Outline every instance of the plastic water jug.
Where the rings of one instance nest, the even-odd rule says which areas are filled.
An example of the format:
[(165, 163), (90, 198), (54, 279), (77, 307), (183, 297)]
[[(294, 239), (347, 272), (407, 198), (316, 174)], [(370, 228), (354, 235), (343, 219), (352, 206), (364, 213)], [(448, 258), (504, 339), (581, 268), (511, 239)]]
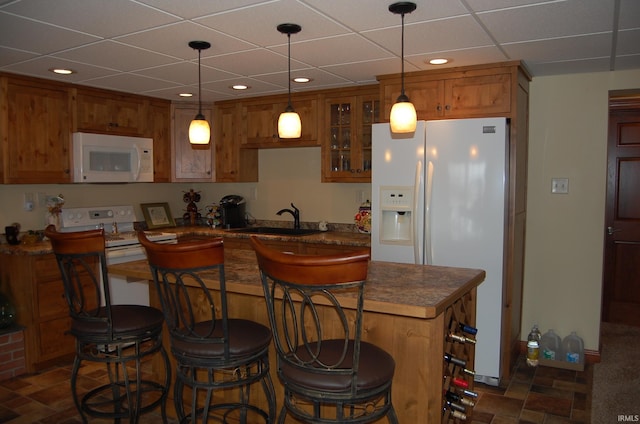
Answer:
[(561, 350), (561, 340), (560, 336), (555, 333), (553, 329), (549, 329), (545, 334), (541, 336), (540, 345), (540, 354), (542, 358), (549, 360), (561, 360), (562, 355)]
[(566, 362), (573, 363), (583, 363), (584, 355), (584, 348), (583, 341), (574, 330), (571, 334), (565, 337), (562, 342), (563, 358)]

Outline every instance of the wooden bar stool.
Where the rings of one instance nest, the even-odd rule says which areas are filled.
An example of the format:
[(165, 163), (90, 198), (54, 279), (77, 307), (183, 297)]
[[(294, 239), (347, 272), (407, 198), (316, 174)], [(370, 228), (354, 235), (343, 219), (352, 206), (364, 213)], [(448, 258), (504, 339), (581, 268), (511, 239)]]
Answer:
[[(361, 341), (365, 282), (367, 275), (369, 256), (368, 251), (331, 255), (314, 256), (283, 253), (265, 246), (258, 238), (251, 236), (251, 243), (256, 253), (278, 360), (278, 375), (285, 388), (284, 403), (279, 416), (279, 423), (284, 423), (287, 414), (307, 423), (371, 423), (385, 416), (391, 424), (398, 422), (391, 400), (391, 388), (395, 367), (394, 359), (385, 351), (370, 343)], [(350, 309), (343, 306), (345, 301), (350, 304)]]
[[(70, 332), (76, 338), (76, 354), (71, 375), (71, 389), (74, 401), (83, 421), (87, 424), (87, 417), (111, 419), (118, 423), (122, 419), (128, 419), (130, 423), (137, 423), (140, 415), (160, 407), (163, 423), (167, 422), (165, 406), (171, 379), (171, 370), (168, 356), (162, 345), (163, 314), (160, 310), (148, 306), (111, 304), (106, 261), (104, 233), (103, 229), (59, 234), (51, 224), (45, 230), (45, 234), (50, 240), (64, 282), (64, 292), (71, 318)], [(81, 396), (76, 385), (82, 361), (106, 363), (109, 381)], [(165, 368), (163, 381), (153, 381), (142, 377), (142, 360), (157, 353), (161, 355)]]
[[(154, 243), (148, 240), (143, 232), (138, 232), (138, 238), (145, 249), (170, 334), (171, 350), (177, 362), (174, 395), (175, 408), (182, 423), (205, 423), (211, 420), (227, 422), (254, 423), (258, 421), (273, 423), (275, 419), (275, 394), (269, 371), (268, 352), (272, 336), (268, 327), (253, 321), (228, 317), (228, 312), (224, 263), (224, 249), (222, 239), (201, 239), (171, 244)], [(250, 390), (254, 383), (260, 383), (266, 397), (267, 409), (260, 408), (251, 398)], [(192, 394), (190, 400), (185, 400), (185, 386), (189, 387)]]

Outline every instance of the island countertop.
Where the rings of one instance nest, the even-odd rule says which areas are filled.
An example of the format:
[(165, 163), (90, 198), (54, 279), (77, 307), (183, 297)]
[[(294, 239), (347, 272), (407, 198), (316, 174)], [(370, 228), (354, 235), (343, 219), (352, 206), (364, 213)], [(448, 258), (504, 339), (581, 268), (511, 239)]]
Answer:
[[(378, 261), (370, 261), (367, 280), (365, 287), (365, 311), (425, 319), (434, 318), (463, 294), (470, 291), (485, 279), (485, 271), (474, 269), (405, 264)], [(228, 292), (234, 293), (263, 296), (258, 267), (254, 251), (235, 249), (226, 249), (225, 254), (225, 272)], [(108, 266), (110, 274), (147, 280), (152, 280), (152, 276), (146, 260), (138, 261)], [(211, 281), (212, 289), (217, 287), (216, 281)]]

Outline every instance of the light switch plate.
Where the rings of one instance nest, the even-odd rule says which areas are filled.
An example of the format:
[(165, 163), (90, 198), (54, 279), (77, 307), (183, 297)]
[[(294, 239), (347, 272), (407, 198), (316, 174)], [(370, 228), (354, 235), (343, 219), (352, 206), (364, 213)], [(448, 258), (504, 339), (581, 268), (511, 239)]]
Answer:
[(568, 193), (568, 189), (569, 179), (567, 178), (553, 178), (552, 181), (552, 188), (551, 192), (554, 194), (566, 194)]

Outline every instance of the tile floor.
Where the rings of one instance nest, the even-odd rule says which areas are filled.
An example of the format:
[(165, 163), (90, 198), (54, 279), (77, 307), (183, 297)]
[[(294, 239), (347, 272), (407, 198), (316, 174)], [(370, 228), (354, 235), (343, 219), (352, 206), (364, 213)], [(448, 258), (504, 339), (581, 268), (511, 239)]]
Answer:
[(580, 372), (543, 366), (532, 368), (527, 366), (525, 358), (521, 357), (510, 380), (502, 382), (500, 388), (476, 383), (475, 389), (479, 395), (470, 423), (476, 424), (562, 424), (566, 423), (577, 424), (590, 424), (591, 396), (593, 377), (593, 364), (587, 364), (584, 371)]
[[(498, 387), (477, 384), (475, 388), (479, 395), (473, 414), (467, 422), (474, 424), (539, 424), (590, 423), (591, 394), (593, 365), (586, 365), (584, 373), (547, 367), (529, 368), (521, 357), (511, 379)], [(81, 422), (69, 393), (70, 364), (64, 364), (33, 375), (27, 375), (0, 382), (0, 423), (74, 424)], [(103, 371), (88, 368), (79, 383), (86, 388), (95, 387), (105, 375)], [(141, 424), (161, 422), (159, 414), (147, 414), (140, 419)], [(91, 423), (105, 423), (110, 421), (92, 419)]]

